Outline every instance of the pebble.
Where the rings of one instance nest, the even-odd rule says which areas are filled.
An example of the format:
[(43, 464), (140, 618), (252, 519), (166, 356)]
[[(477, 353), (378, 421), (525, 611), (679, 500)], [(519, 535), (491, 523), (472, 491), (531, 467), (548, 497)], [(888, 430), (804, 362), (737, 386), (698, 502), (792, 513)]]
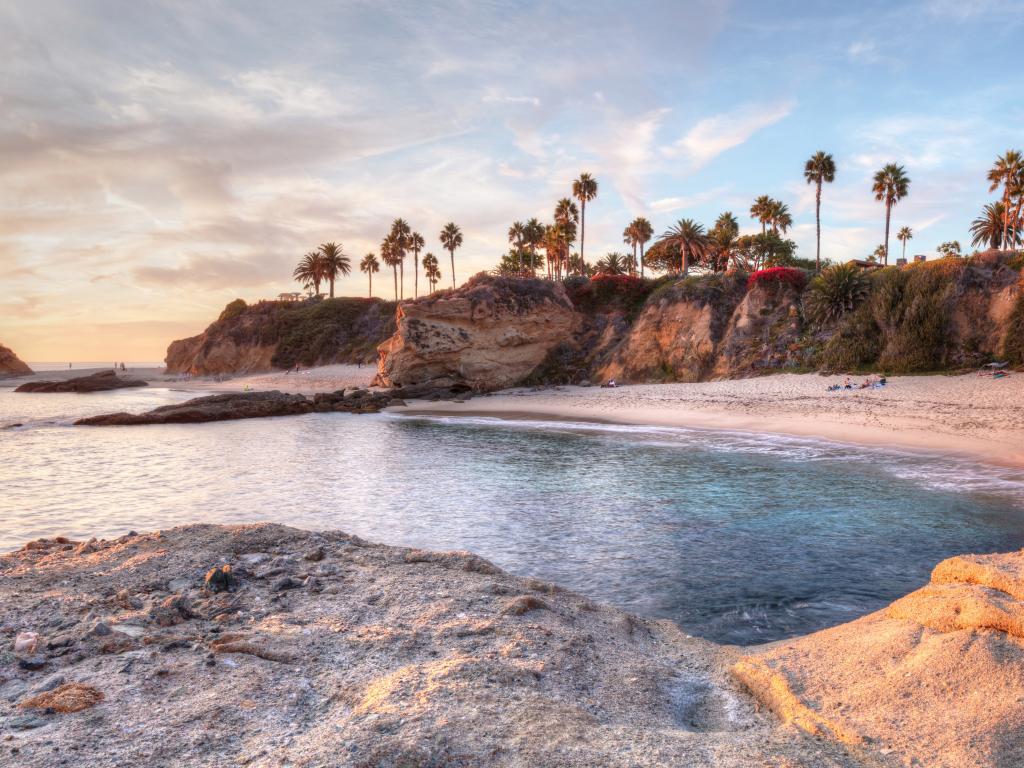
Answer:
[(113, 630), (108, 625), (101, 621), (97, 621), (87, 632), (87, 636), (95, 636), (100, 637), (105, 636), (109, 636)]
[(19, 667), (25, 670), (34, 671), (41, 669), (46, 665), (47, 661), (45, 656), (36, 655), (18, 658), (18, 663)]
[(273, 583), (271, 589), (276, 592), (299, 588), (301, 583), (289, 576), (284, 576)]
[(318, 562), (324, 559), (325, 553), (322, 546), (317, 546), (317, 547), (307, 552), (303, 555), (304, 559), (311, 562)]
[(38, 633), (34, 632), (21, 632), (16, 637), (13, 648), (16, 654), (22, 654), (31, 655), (35, 653), (40, 642), (40, 637)]
[(38, 715), (25, 714), (12, 717), (8, 719), (6, 723), (7, 727), (13, 730), (25, 730), (32, 729), (47, 725), (50, 722), (46, 718)]

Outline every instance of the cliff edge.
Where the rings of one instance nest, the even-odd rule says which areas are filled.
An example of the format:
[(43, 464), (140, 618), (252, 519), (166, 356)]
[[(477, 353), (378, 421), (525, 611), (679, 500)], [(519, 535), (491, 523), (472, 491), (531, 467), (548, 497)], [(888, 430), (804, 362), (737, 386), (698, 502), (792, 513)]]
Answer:
[(5, 346), (0, 345), (0, 376), (16, 376), (31, 375), (34, 373), (32, 369), (20, 359), (12, 350)]

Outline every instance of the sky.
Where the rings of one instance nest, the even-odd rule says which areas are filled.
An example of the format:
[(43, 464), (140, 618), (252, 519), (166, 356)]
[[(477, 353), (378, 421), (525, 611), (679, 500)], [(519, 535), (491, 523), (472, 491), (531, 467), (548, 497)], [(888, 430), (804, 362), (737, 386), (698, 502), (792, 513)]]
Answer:
[[(751, 233), (750, 202), (765, 193), (790, 204), (800, 256), (814, 255), (814, 194), (801, 175), (805, 160), (817, 149), (834, 154), (838, 178), (823, 194), (822, 256), (837, 261), (866, 257), (884, 239), (884, 209), (869, 192), (872, 173), (889, 161), (905, 165), (911, 194), (893, 210), (893, 230), (906, 224), (916, 232), (907, 252), (932, 254), (943, 240), (969, 241), (968, 224), (992, 198), (984, 175), (998, 154), (1024, 144), (1024, 69), (1020, 64), (1024, 0), (924, 0), (920, 2), (605, 2), (393, 1), (5, 0), (0, 11), (0, 338), (26, 361), (160, 361), (170, 340), (198, 333), (235, 297), (252, 301), (299, 289), (290, 277), (297, 259), (324, 241), (339, 241), (354, 263), (378, 246), (394, 218), (405, 218), (441, 259), (444, 284), (451, 278), (437, 235), (448, 220), (460, 224), (466, 243), (455, 255), (457, 280), (498, 264), (513, 220), (549, 219), (555, 203), (584, 170), (598, 178), (600, 194), (587, 206), (586, 258), (624, 250), (621, 231), (635, 216), (648, 216), (658, 235), (683, 216), (711, 225), (721, 211), (731, 210)], [(367, 295), (367, 278), (356, 269), (335, 288), (340, 295)], [(390, 298), (391, 288), (382, 272), (374, 282), (374, 294)]]

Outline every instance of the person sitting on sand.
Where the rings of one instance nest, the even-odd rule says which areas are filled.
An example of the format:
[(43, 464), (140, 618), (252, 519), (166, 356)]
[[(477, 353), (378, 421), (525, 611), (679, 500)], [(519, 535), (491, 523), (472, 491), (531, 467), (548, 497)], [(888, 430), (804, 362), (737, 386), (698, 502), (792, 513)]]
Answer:
[(844, 386), (843, 388), (847, 390), (852, 390), (853, 386), (849, 377), (848, 376), (845, 380)]
[(601, 386), (603, 387), (601, 388), (616, 388), (617, 386), (615, 379), (611, 379), (607, 382)]

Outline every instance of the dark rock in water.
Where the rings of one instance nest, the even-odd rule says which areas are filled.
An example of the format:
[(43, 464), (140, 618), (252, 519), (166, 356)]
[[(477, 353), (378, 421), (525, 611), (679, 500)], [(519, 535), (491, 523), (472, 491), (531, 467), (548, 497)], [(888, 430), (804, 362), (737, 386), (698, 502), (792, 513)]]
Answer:
[(232, 591), (235, 585), (235, 580), (230, 565), (224, 565), (210, 569), (205, 576), (205, 584), (206, 588), (213, 592)]
[(469, 386), (463, 383), (448, 383), (429, 382), (421, 384), (397, 386), (391, 390), (391, 396), (396, 399), (420, 399), (433, 401), (448, 400), (467, 400), (473, 396), (473, 391)]
[(313, 411), (313, 403), (302, 395), (270, 391), (221, 394), (197, 398), (182, 403), (163, 406), (141, 414), (115, 413), (80, 419), (74, 424), (97, 426), (180, 423), (193, 423), (304, 414)]
[(16, 388), (14, 392), (57, 393), (84, 393), (105, 391), (123, 388), (140, 387), (148, 386), (147, 382), (140, 379), (119, 376), (112, 371), (103, 371), (87, 376), (79, 377), (61, 381), (42, 381), (25, 383)]

